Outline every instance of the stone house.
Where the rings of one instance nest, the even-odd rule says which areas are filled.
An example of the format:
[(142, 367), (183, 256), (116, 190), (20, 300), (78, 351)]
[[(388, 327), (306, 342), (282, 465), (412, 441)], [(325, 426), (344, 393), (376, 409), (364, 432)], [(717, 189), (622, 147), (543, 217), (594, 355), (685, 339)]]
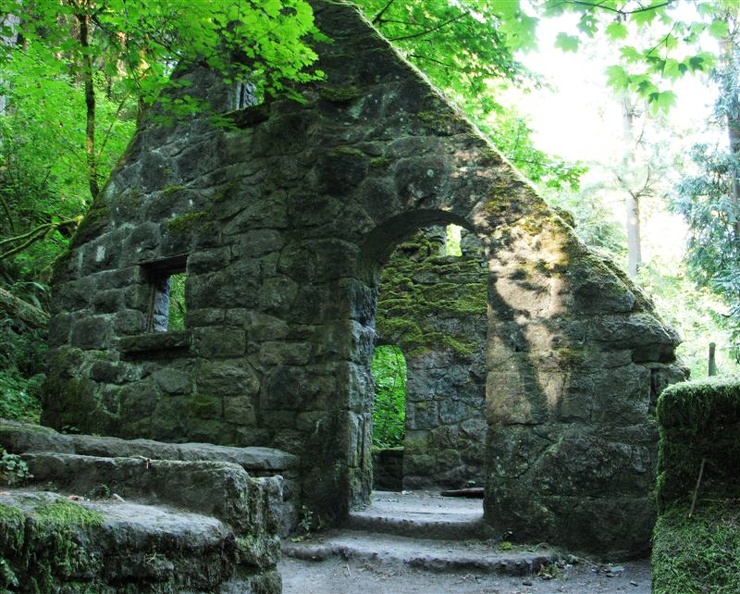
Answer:
[[(371, 489), (370, 437), (373, 390), (370, 362), (376, 340), (377, 295), (382, 270), (396, 246), (426, 226), (456, 224), (480, 240), (486, 311), (478, 314), (485, 336), (476, 366), (484, 396), (485, 519), (495, 533), (594, 551), (634, 551), (648, 546), (654, 513), (652, 491), (657, 452), (653, 405), (660, 390), (685, 374), (674, 358), (678, 337), (657, 318), (648, 300), (608, 261), (589, 251), (497, 150), (366, 22), (350, 4), (315, 0), (316, 22), (334, 41), (318, 49), (326, 80), (303, 87), (304, 104), (282, 99), (240, 109), (231, 103), (233, 95), (210, 71), (189, 71), (190, 94), (200, 94), (234, 123), (231, 127), (215, 126), (207, 116), (169, 124), (153, 120), (142, 125), (57, 269), (47, 385), (42, 422), (59, 429), (122, 437), (279, 448), (299, 456), (299, 488), (291, 496), (325, 522), (341, 522), (350, 508), (368, 503)], [(172, 329), (164, 322), (174, 314), (168, 287), (184, 281), (184, 328)]]

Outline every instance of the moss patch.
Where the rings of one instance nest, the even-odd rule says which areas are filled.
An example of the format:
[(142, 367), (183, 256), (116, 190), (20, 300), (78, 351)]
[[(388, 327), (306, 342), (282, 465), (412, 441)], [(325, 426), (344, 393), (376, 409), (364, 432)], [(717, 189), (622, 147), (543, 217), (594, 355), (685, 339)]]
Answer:
[(704, 498), (711, 497), (719, 498), (736, 497), (740, 489), (740, 441), (737, 436), (740, 431), (740, 381), (736, 378), (715, 378), (706, 380), (675, 384), (665, 389), (658, 400), (657, 414), (660, 425), (658, 480), (657, 492), (659, 508), (666, 509), (675, 503), (688, 501), (692, 496), (703, 461), (704, 469), (699, 495)]
[(172, 217), (165, 222), (165, 227), (167, 231), (178, 234), (185, 234), (197, 228), (207, 217), (208, 213), (201, 211), (182, 214)]
[(347, 103), (359, 98), (363, 95), (362, 89), (353, 85), (348, 86), (322, 86), (320, 93), (321, 98), (327, 101), (340, 104)]
[(740, 592), (740, 507), (737, 502), (729, 501), (716, 502), (709, 506), (699, 507), (690, 518), (688, 505), (677, 506), (661, 514), (655, 527), (652, 559), (653, 581), (653, 593), (658, 594), (701, 594), (706, 593), (727, 594)]
[(100, 570), (103, 560), (87, 552), (85, 544), (91, 530), (98, 528), (104, 523), (102, 515), (89, 510), (74, 502), (64, 499), (51, 500), (42, 498), (28, 498), (23, 509), (0, 503), (0, 585), (6, 589), (20, 587), (19, 591), (37, 593), (58, 591), (59, 583), (73, 581), (77, 578), (84, 579)]
[[(438, 256), (439, 244), (420, 234), (414, 240), (401, 244), (383, 271), (378, 306), (377, 331), (382, 338), (396, 344), (408, 355), (420, 354), (436, 348), (446, 348), (463, 355), (470, 355), (478, 344), (465, 330), (465, 325), (445, 325), (443, 320), (485, 318), (487, 309), (487, 272), (481, 266), (480, 260), (473, 258)], [(447, 326), (460, 329), (450, 331)]]

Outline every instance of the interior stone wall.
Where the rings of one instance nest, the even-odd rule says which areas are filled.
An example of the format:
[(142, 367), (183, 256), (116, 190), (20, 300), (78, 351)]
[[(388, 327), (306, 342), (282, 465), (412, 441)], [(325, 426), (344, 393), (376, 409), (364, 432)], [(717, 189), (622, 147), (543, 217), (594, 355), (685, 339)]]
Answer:
[[(661, 387), (684, 376), (673, 355), (678, 337), (655, 316), (651, 304), (614, 266), (590, 253), (511, 165), (348, 4), (316, 0), (316, 19), (334, 41), (318, 48), (326, 80), (300, 89), (305, 101), (274, 100), (234, 112), (231, 91), (206, 70), (178, 74), (190, 80), (189, 93), (202, 96), (235, 124), (224, 129), (205, 116), (168, 124), (152, 119), (143, 124), (86, 218), (56, 273), (48, 375), (42, 421), (56, 428), (95, 434), (279, 448), (299, 455), (300, 501), (327, 523), (342, 521), (350, 507), (369, 502), (372, 387), (370, 362), (375, 340), (376, 297), (382, 268), (397, 245), (427, 225), (459, 224), (482, 240), (489, 278), (486, 360), (486, 520), (496, 532), (590, 550), (635, 550), (649, 543), (656, 444), (653, 402)], [(150, 333), (154, 280), (176, 270), (187, 273), (185, 330)]]

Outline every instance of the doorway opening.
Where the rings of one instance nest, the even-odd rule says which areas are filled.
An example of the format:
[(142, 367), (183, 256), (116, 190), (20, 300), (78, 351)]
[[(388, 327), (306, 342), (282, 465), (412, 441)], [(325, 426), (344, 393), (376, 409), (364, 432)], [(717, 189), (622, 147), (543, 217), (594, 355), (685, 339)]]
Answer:
[[(487, 309), (488, 272), (480, 241), (465, 229), (454, 225), (425, 227), (410, 239), (398, 244), (383, 268), (379, 286), (376, 319), (377, 343), (373, 363), (376, 392), (373, 439), (375, 488), (386, 490), (454, 490), (485, 486), (485, 438), (488, 426), (485, 418)], [(401, 368), (406, 382), (399, 380)]]

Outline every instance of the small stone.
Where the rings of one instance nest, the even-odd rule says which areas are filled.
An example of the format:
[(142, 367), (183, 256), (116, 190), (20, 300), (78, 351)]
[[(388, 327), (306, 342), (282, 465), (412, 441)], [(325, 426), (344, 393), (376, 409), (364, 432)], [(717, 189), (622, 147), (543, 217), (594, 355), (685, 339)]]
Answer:
[(532, 586), (533, 584), (532, 580), (526, 579), (522, 582), (522, 585), (527, 586)]

